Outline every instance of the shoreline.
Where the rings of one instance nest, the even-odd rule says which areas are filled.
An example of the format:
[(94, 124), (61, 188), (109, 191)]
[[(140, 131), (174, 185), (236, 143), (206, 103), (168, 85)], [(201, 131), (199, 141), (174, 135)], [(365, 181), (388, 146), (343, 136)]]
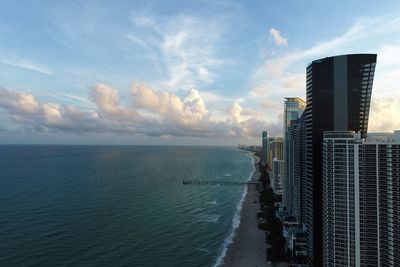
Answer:
[[(240, 220), (239, 225), (234, 232), (233, 242), (228, 245), (227, 251), (222, 260), (222, 263), (218, 266), (225, 267), (247, 267), (245, 266), (258, 267), (267, 266), (266, 253), (267, 246), (265, 232), (259, 229), (258, 228), (258, 220), (257, 213), (260, 212), (259, 195), (258, 191), (253, 187), (248, 187), (240, 212)], [(260, 158), (254, 154), (252, 154), (254, 165), (254, 171), (249, 181), (258, 181), (260, 174), (258, 165)]]

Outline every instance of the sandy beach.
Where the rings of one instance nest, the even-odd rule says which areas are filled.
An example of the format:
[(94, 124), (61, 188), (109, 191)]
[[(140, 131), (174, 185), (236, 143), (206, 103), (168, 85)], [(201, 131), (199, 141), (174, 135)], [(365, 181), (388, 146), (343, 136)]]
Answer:
[[(233, 242), (229, 247), (222, 266), (225, 267), (261, 267), (268, 266), (266, 259), (266, 237), (265, 232), (258, 229), (258, 221), (257, 214), (260, 210), (259, 199), (259, 195), (255, 186), (249, 186), (247, 194), (245, 198), (241, 212), (241, 217), (240, 224), (238, 228)], [(257, 181), (260, 175), (258, 165), (260, 158), (254, 155), (255, 163), (255, 171), (251, 179), (253, 181)]]

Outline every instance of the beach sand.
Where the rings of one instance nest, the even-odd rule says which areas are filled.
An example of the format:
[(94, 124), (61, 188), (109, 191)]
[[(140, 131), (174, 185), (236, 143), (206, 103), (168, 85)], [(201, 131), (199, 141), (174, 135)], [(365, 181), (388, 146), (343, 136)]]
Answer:
[[(267, 248), (265, 232), (258, 229), (258, 219), (257, 214), (260, 210), (259, 199), (259, 195), (255, 186), (249, 186), (247, 194), (245, 198), (241, 212), (241, 217), (240, 224), (236, 232), (233, 242), (229, 247), (223, 263), (221, 267), (261, 267), (268, 266), (266, 259), (266, 248)], [(251, 179), (252, 181), (256, 181), (259, 179), (260, 175), (258, 166), (260, 158), (254, 155), (255, 163), (255, 171)]]

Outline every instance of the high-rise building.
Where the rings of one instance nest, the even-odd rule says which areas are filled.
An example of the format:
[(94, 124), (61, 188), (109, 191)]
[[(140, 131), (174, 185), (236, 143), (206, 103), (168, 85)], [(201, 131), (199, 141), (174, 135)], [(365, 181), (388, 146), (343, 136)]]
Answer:
[(324, 131), (351, 131), (360, 132), (361, 138), (365, 138), (367, 133), (369, 108), (377, 54), (352, 54), (325, 58), (313, 61), (307, 68), (307, 75), (305, 121), (305, 151), (304, 155), (305, 195), (305, 222), (308, 247), (308, 256), (313, 266), (322, 266), (322, 143)]
[(270, 153), (272, 160), (270, 180), (270, 184), (275, 194), (277, 194), (281, 195), (282, 193), (284, 169), (283, 155), (284, 153), (284, 139), (281, 137), (273, 137), (269, 139), (270, 145)]
[(284, 138), (280, 137), (276, 137), (270, 139), (272, 154), (272, 159), (274, 159), (283, 160), (284, 152)]
[(274, 156), (273, 155), (273, 148), (272, 144), (273, 144), (276, 138), (274, 137), (268, 137), (267, 140), (268, 147), (267, 150), (267, 166), (269, 170), (273, 170), (272, 169), (273, 164), (272, 164)]
[(270, 177), (270, 185), (275, 195), (282, 195), (282, 188), (284, 169), (284, 162), (283, 160), (279, 160), (276, 158), (274, 158), (272, 162), (272, 169)]
[(298, 189), (299, 203), (297, 203), (297, 209), (299, 213), (299, 221), (303, 226), (306, 226), (307, 218), (307, 192), (306, 187), (307, 189), (306, 170), (305, 166), (306, 150), (306, 125), (305, 120), (306, 114), (304, 111), (299, 120), (298, 125), (300, 147), (299, 156), (299, 163), (298, 161), (300, 172), (298, 175), (298, 179), (295, 179), (295, 182), (298, 183)]
[(400, 201), (400, 131), (394, 134), (386, 135), (379, 134), (379, 139), (371, 138), (364, 142), (359, 135), (348, 131), (324, 132), (323, 147), (323, 234), (323, 267), (330, 267), (353, 266), (357, 267), (364, 266), (368, 267), (379, 266), (395, 267), (400, 265), (400, 211), (399, 207)]
[[(262, 157), (262, 163), (263, 165), (267, 165), (268, 163), (268, 153), (269, 149), (268, 142), (269, 135), (267, 131), (263, 131), (262, 134), (262, 154), (261, 159)], [(269, 167), (271, 167), (270, 165)]]
[(267, 131), (263, 131), (262, 134), (262, 147), (261, 156), (263, 165), (267, 166), (268, 170), (272, 170), (273, 165), (273, 161), (275, 158), (279, 160), (283, 160), (283, 138), (281, 137), (269, 137), (269, 135)]
[(300, 122), (300, 118), (306, 106), (305, 100), (297, 97), (289, 97), (285, 98), (284, 107), (284, 161), (283, 196), (283, 204), (286, 208), (289, 215), (297, 217), (299, 220), (300, 212), (300, 186), (301, 164)]

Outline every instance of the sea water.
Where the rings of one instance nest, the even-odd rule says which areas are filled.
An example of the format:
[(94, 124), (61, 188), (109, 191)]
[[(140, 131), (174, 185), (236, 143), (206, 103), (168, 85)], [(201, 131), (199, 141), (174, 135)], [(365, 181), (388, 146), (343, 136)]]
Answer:
[(233, 239), (233, 229), (238, 226), (239, 212), (245, 193), (244, 186), (192, 185), (182, 185), (183, 180), (247, 181), (253, 170), (252, 160), (247, 152), (233, 148), (206, 147), (102, 146), (0, 146), (0, 266), (218, 266), (221, 262), (227, 246)]

